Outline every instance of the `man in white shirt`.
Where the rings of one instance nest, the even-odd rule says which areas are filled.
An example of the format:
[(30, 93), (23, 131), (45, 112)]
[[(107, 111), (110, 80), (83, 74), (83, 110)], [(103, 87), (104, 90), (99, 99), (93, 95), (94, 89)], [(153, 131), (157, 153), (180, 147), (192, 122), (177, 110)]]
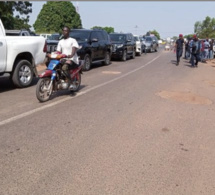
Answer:
[(69, 80), (70, 84), (70, 88), (73, 88), (73, 86), (71, 83), (71, 79), (69, 70), (69, 66), (78, 66), (79, 62), (78, 56), (77, 55), (77, 51), (79, 48), (79, 46), (76, 40), (70, 37), (69, 36), (70, 28), (66, 26), (63, 29), (63, 39), (60, 40), (57, 47), (57, 51), (62, 53), (63, 54), (67, 55), (67, 57), (66, 61), (62, 67), (62, 69), (66, 75)]

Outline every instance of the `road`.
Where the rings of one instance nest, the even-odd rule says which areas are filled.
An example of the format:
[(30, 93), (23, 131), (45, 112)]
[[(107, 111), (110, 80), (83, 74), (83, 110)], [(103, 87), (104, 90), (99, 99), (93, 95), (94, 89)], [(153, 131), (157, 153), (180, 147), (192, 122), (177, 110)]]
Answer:
[(191, 68), (187, 60), (182, 59), (179, 66), (175, 66), (175, 57), (173, 52), (161, 50), (158, 52), (147, 54), (125, 62), (114, 61), (108, 66), (98, 66), (83, 74), (81, 90), (76, 94), (71, 94), (67, 91), (59, 92), (47, 103), (38, 103), (35, 93), (37, 79), (31, 87), (23, 89), (14, 89), (6, 80), (0, 80), (0, 191), (0, 195), (122, 195), (214, 195), (215, 189), (215, 140), (214, 105), (215, 95), (214, 91), (215, 83), (214, 75), (215, 71), (215, 63), (205, 64), (200, 63), (198, 68)]

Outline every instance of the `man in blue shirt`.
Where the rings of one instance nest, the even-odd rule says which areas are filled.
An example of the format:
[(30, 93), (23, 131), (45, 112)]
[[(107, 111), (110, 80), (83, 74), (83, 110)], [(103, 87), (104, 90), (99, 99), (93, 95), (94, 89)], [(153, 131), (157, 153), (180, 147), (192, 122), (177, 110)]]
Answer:
[[(191, 67), (197, 66), (196, 67), (198, 66), (199, 59), (200, 61), (200, 56), (201, 44), (196, 35), (193, 35), (193, 41), (191, 43)], [(194, 61), (194, 60), (196, 60), (195, 64)]]
[(184, 42), (183, 35), (181, 34), (179, 34), (179, 40), (178, 38), (175, 45), (176, 57), (177, 61), (176, 65), (179, 65), (180, 59), (181, 55), (182, 57), (183, 50), (183, 46)]

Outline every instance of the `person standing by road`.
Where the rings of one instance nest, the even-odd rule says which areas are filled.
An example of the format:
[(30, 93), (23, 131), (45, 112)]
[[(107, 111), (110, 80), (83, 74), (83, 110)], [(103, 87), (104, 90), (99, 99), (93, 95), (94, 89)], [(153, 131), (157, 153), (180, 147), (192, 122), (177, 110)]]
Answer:
[(214, 58), (214, 53), (213, 48), (214, 44), (214, 40), (213, 38), (210, 42), (209, 55), (209, 60), (215, 59)]
[[(201, 42), (199, 41), (196, 35), (193, 35), (193, 40), (191, 44), (192, 51), (191, 54), (191, 67), (198, 66), (198, 63), (200, 59), (200, 58)], [(195, 64), (194, 61), (194, 60), (196, 60)]]
[(209, 51), (210, 45), (208, 41), (208, 39), (206, 39), (204, 43), (204, 57), (206, 62), (209, 58)]
[(186, 38), (188, 39), (185, 45), (185, 59), (189, 59), (190, 57), (190, 46), (191, 38), (190, 37)]
[(183, 50), (183, 46), (184, 42), (183, 35), (181, 34), (179, 34), (179, 39), (176, 40), (175, 46), (176, 56), (176, 61), (177, 59), (176, 65), (179, 65), (180, 59), (181, 55), (182, 57)]
[(204, 41), (206, 40), (202, 40), (200, 41), (201, 43), (201, 47), (200, 54), (200, 58), (201, 62), (205, 62), (204, 54), (205, 56), (204, 47)]

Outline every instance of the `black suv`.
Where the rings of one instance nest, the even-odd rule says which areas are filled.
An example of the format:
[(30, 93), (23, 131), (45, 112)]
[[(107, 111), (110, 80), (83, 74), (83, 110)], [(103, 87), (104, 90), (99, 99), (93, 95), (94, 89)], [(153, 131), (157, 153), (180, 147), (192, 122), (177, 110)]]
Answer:
[(136, 54), (136, 43), (132, 34), (130, 33), (109, 33), (112, 44), (112, 58), (118, 58), (123, 61), (126, 61), (128, 56), (134, 59)]
[(62, 35), (58, 33), (56, 33), (52, 34), (49, 38), (48, 37), (46, 41), (47, 45), (47, 53), (52, 53), (50, 52), (56, 51), (57, 47), (57, 45), (59, 41), (62, 37)]
[[(99, 30), (77, 29), (72, 29), (69, 36), (77, 40), (78, 44), (79, 44), (80, 48), (77, 52), (77, 53), (81, 60), (84, 60), (84, 63), (83, 70), (87, 71), (90, 70), (91, 66), (92, 63), (103, 62), (103, 64), (108, 65), (110, 64), (111, 58), (111, 51), (112, 47), (109, 36), (107, 32), (103, 30)], [(48, 53), (53, 52), (53, 47), (55, 50), (58, 42), (50, 43), (47, 42), (47, 46), (52, 50), (48, 50)], [(52, 44), (52, 47), (49, 46), (49, 44)], [(56, 45), (54, 47), (53, 43), (54, 44)]]

